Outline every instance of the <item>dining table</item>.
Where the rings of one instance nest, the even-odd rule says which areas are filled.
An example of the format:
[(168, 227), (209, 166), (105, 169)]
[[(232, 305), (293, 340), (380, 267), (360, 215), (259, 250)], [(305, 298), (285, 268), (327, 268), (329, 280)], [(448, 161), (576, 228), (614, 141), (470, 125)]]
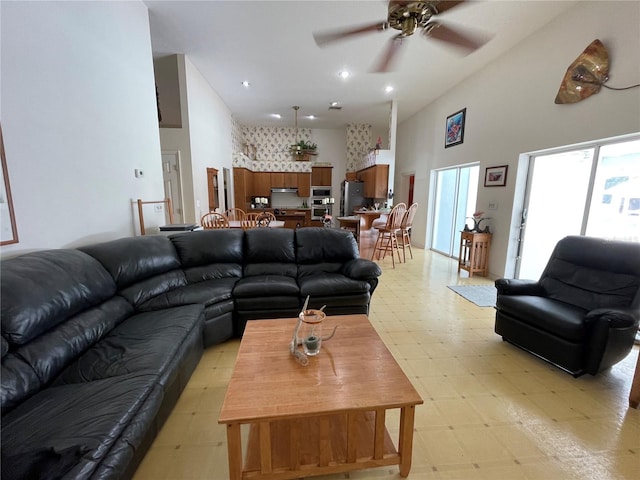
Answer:
[[(268, 227), (271, 228), (284, 228), (285, 224), (285, 222), (283, 221), (273, 220), (269, 222)], [(233, 228), (238, 229), (242, 228), (242, 222), (239, 220), (229, 220), (229, 224), (230, 228), (235, 229)], [(257, 228), (263, 228), (261, 227), (254, 227)]]

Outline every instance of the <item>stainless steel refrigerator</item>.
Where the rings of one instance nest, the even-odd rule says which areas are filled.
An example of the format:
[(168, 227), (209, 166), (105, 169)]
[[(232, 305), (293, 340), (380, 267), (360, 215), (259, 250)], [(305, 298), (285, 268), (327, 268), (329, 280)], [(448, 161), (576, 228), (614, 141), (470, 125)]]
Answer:
[(365, 202), (364, 195), (364, 182), (358, 181), (343, 181), (341, 185), (341, 191), (340, 212), (341, 216), (351, 216), (356, 208), (364, 206)]

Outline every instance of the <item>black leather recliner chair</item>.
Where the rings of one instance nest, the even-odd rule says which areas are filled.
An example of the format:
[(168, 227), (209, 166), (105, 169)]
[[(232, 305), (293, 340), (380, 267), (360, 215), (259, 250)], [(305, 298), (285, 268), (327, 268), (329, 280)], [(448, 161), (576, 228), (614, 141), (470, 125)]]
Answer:
[(640, 244), (580, 236), (568, 236), (558, 242), (539, 280), (498, 279), (495, 283), (497, 290), (495, 332), (508, 341), (577, 376), (587, 373), (593, 375), (617, 363), (629, 354), (640, 320)]

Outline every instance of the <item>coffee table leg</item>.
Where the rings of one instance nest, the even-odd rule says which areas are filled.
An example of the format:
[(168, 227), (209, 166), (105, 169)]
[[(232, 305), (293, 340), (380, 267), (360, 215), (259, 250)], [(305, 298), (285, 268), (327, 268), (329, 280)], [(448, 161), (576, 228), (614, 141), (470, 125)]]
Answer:
[(415, 406), (413, 405), (401, 408), (399, 440), (400, 468), (400, 475), (403, 477), (407, 477), (410, 471), (412, 459), (412, 451), (413, 435), (415, 412)]
[(242, 455), (241, 434), (240, 423), (227, 424), (227, 440), (228, 456), (229, 478), (231, 480), (241, 480), (242, 476)]

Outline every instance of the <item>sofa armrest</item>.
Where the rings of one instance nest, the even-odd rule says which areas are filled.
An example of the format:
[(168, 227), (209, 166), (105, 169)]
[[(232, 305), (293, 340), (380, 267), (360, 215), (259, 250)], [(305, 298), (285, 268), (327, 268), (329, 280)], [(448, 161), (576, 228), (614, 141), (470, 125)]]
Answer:
[(599, 308), (588, 312), (585, 317), (585, 321), (589, 324), (596, 322), (606, 322), (609, 328), (626, 328), (634, 326), (637, 328), (640, 321), (640, 313), (638, 310), (624, 309)]
[(382, 274), (382, 270), (378, 264), (370, 260), (361, 258), (353, 259), (347, 262), (342, 266), (341, 273), (350, 278), (361, 280), (367, 280), (376, 279)]
[(588, 312), (585, 317), (585, 322), (589, 325), (590, 337), (588, 346), (589, 350), (586, 368), (587, 373), (594, 375), (598, 372), (611, 366), (623, 359), (629, 353), (633, 346), (636, 332), (640, 323), (640, 311), (636, 309), (622, 309), (600, 308)]
[(521, 295), (544, 296), (544, 290), (538, 281), (522, 279), (510, 279), (500, 278), (495, 281), (495, 286), (499, 295)]

